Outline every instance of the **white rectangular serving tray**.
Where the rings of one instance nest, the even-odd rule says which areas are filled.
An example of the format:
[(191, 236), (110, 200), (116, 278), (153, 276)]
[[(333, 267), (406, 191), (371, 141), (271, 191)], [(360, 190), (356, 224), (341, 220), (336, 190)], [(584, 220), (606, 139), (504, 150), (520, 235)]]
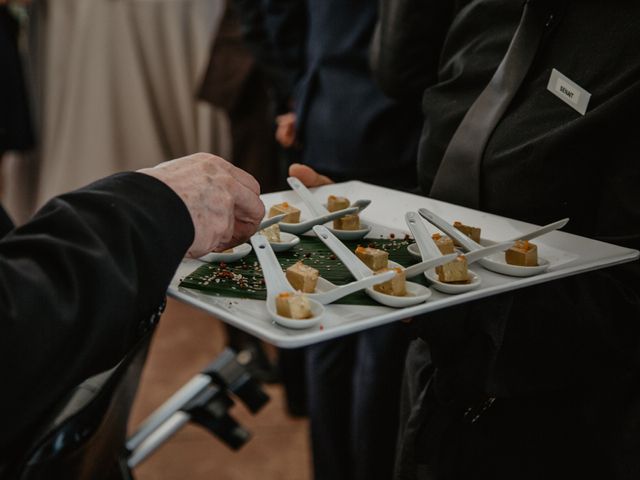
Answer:
[[(170, 296), (208, 312), (224, 321), (261, 339), (282, 348), (293, 348), (305, 346), (403, 319), (504, 292), (634, 260), (640, 255), (637, 251), (559, 231), (555, 231), (535, 240), (541, 257), (548, 259), (551, 265), (548, 271), (542, 274), (525, 278), (509, 277), (488, 271), (476, 264), (473, 269), (482, 277), (482, 284), (478, 289), (458, 295), (446, 295), (432, 289), (433, 294), (426, 303), (401, 309), (377, 306), (328, 305), (326, 318), (320, 326), (304, 330), (287, 329), (274, 323), (268, 314), (263, 301), (216, 296), (199, 291), (179, 287), (180, 280), (192, 272), (203, 262), (186, 258), (179, 267), (168, 290)], [(482, 227), (482, 238), (498, 241), (507, 239), (532, 230), (535, 225), (357, 181), (351, 181), (317, 188), (313, 192), (323, 204), (329, 194), (348, 196), (351, 200), (370, 199), (373, 203), (360, 215), (363, 221), (373, 226), (369, 238), (388, 238), (390, 232), (401, 238), (408, 230), (404, 220), (404, 213), (426, 207), (450, 222), (457, 220), (467, 224)], [(311, 215), (293, 190), (262, 195), (266, 207), (286, 201), (300, 208), (304, 219)], [(435, 232), (435, 228), (427, 223), (428, 230)]]

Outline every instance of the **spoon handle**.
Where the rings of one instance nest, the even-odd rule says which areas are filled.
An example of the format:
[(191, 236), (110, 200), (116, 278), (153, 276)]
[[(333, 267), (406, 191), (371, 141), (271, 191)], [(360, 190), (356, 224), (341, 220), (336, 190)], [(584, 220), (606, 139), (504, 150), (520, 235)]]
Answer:
[(460, 244), (467, 250), (470, 251), (476, 250), (482, 248), (482, 246), (457, 229), (452, 225), (431, 211), (425, 208), (419, 208), (419, 214), (426, 219)]
[(262, 269), (268, 296), (274, 296), (284, 292), (293, 292), (295, 291), (288, 281), (266, 237), (260, 234), (256, 234), (251, 237), (251, 242)]
[(427, 260), (413, 265), (405, 269), (406, 278), (414, 277), (428, 270), (452, 261), (458, 256), (457, 252), (452, 254), (442, 255), (438, 257)]
[(259, 224), (258, 231), (265, 229), (272, 225), (280, 222), (287, 214), (280, 214), (264, 220)]
[(313, 298), (322, 304), (326, 305), (355, 292), (389, 280), (395, 276), (395, 272), (390, 271), (377, 275), (373, 275), (350, 283), (322, 293), (314, 294)]
[(357, 213), (359, 214), (361, 212), (365, 209), (371, 204), (371, 200), (365, 199), (361, 199), (356, 201), (350, 206), (355, 207), (359, 208), (358, 209)]
[(370, 269), (353, 253), (332, 233), (325, 227), (317, 224), (313, 229), (317, 235), (342, 262), (352, 274), (355, 278), (359, 280), (373, 275), (373, 271)]
[(327, 209), (320, 203), (306, 186), (298, 179), (294, 177), (288, 177), (287, 181), (290, 186), (300, 197), (305, 204), (312, 212), (316, 216), (321, 216), (328, 213)]
[(500, 252), (504, 251), (508, 249), (513, 245), (513, 241), (506, 241), (490, 246), (478, 249), (465, 254), (468, 264), (471, 264), (487, 256)]
[(405, 220), (414, 238), (423, 259), (427, 259), (440, 257), (443, 256), (427, 230), (420, 217), (416, 212), (407, 212), (405, 215)]
[(545, 226), (539, 228), (532, 231), (527, 234), (516, 237), (510, 241), (513, 242), (519, 240), (530, 240), (564, 227), (569, 221), (569, 217), (555, 222), (551, 223)]
[(296, 234), (301, 234), (311, 230), (313, 226), (323, 224), (347, 214), (355, 213), (358, 211), (357, 207), (350, 207), (347, 209), (326, 213), (321, 216), (302, 222), (295, 224), (281, 223), (280, 227), (282, 231), (288, 232)]

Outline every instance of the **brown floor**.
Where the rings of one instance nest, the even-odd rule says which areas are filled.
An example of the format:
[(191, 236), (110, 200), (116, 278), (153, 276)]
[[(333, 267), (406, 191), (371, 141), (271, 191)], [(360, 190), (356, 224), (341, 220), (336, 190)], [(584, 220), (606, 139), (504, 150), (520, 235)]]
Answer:
[[(277, 384), (264, 387), (272, 399), (255, 417), (237, 402), (231, 411), (233, 417), (253, 433), (253, 438), (240, 450), (235, 453), (206, 431), (198, 427), (188, 425), (138, 467), (135, 472), (137, 480), (197, 480), (201, 479), (232, 480), (242, 479), (281, 480), (307, 480), (311, 478), (308, 432), (308, 422), (304, 419), (291, 418), (286, 414), (281, 386)], [(131, 424), (132, 429), (204, 366), (217, 356), (224, 348), (224, 332), (219, 321), (189, 306), (170, 300), (154, 339), (132, 415)]]

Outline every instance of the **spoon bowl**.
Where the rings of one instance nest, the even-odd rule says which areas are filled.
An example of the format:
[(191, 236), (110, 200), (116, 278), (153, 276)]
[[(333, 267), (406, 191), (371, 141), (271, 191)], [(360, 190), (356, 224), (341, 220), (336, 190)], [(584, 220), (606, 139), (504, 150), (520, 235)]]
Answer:
[(244, 243), (233, 248), (231, 252), (212, 252), (200, 257), (199, 256), (199, 260), (206, 262), (218, 262), (231, 263), (239, 260), (245, 257), (251, 252), (252, 248), (248, 243)]
[(304, 329), (313, 327), (319, 324), (321, 321), (325, 312), (324, 306), (307, 295), (309, 300), (311, 313), (311, 317), (307, 319), (295, 319), (279, 315), (276, 308), (276, 295), (268, 295), (266, 302), (266, 308), (273, 320), (278, 324), (284, 327), (292, 329)]
[(358, 240), (365, 237), (371, 230), (371, 226), (361, 221), (361, 228), (356, 230), (344, 230), (336, 229), (327, 226), (326, 228), (341, 240)]
[(401, 308), (416, 305), (424, 302), (428, 300), (432, 294), (431, 290), (427, 287), (414, 282), (406, 281), (406, 290), (407, 292), (405, 296), (396, 296), (390, 295), (377, 291), (372, 288), (367, 288), (365, 291), (371, 298), (381, 304), (394, 308)]
[(276, 252), (281, 252), (286, 251), (292, 248), (300, 243), (300, 238), (293, 234), (285, 232), (280, 233), (281, 242), (269, 242), (272, 248)]
[(432, 269), (424, 274), (429, 281), (435, 289), (442, 293), (454, 295), (464, 293), (479, 287), (481, 284), (481, 277), (471, 269), (468, 270), (469, 278), (469, 283), (449, 283), (440, 281), (435, 269)]
[(516, 277), (527, 277), (543, 273), (550, 267), (550, 262), (546, 259), (542, 257), (538, 257), (538, 266), (523, 266), (507, 264), (503, 254), (495, 254), (479, 260), (480, 265), (486, 269), (501, 274)]

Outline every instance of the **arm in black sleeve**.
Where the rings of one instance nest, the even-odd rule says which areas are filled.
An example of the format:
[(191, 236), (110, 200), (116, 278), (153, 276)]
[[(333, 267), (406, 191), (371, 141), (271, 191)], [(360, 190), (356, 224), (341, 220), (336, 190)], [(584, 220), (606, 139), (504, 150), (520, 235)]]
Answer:
[(379, 0), (379, 18), (371, 49), (371, 60), (374, 77), (384, 92), (389, 96), (400, 100), (404, 99), (419, 102), (424, 89), (437, 82), (438, 72), (438, 64), (443, 43), (456, 8), (454, 1), (430, 0)]
[(193, 239), (194, 231), (189, 212), (180, 198), (166, 185), (152, 177), (136, 172), (116, 175), (52, 200), (39, 211), (30, 222), (10, 233), (0, 241), (0, 375), (2, 379), (0, 451), (27, 431), (68, 391), (86, 378), (114, 366), (139, 337), (140, 329), (158, 309), (164, 299), (166, 289), (179, 263)]

